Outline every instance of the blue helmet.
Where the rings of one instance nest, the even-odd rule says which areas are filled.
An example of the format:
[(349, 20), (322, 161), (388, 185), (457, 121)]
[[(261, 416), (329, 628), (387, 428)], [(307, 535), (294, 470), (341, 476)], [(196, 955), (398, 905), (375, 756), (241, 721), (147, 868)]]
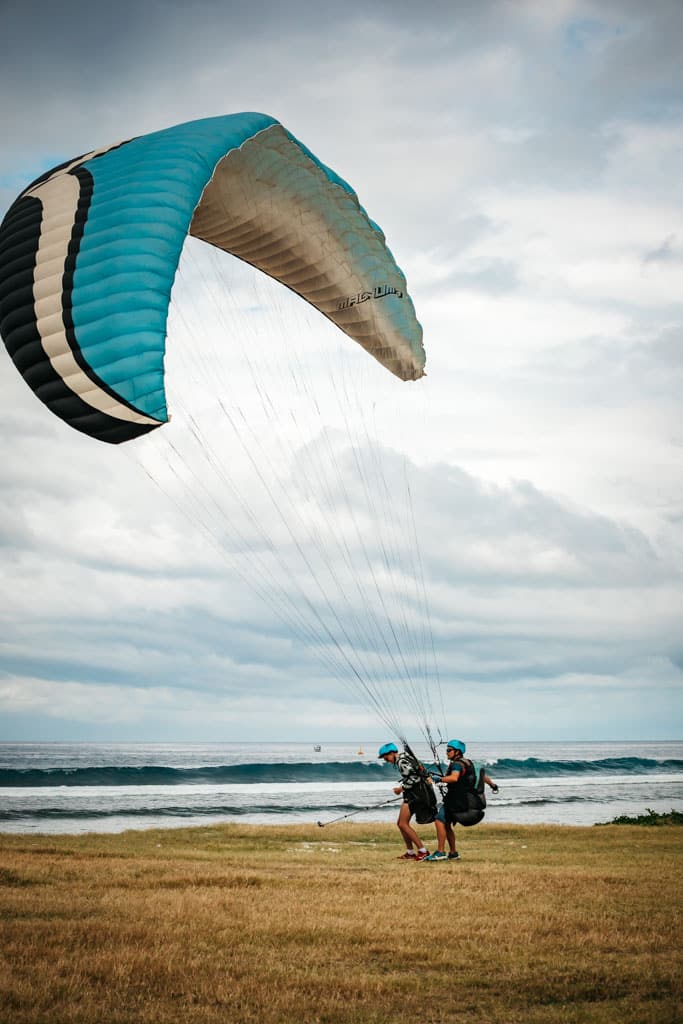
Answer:
[(447, 747), (455, 749), (460, 750), (463, 755), (466, 751), (466, 744), (460, 740), (455, 739), (447, 742)]
[(392, 742), (388, 742), (390, 743), (386, 743), (380, 747), (378, 753), (378, 757), (381, 758), (388, 754), (392, 752), (398, 753), (398, 747)]

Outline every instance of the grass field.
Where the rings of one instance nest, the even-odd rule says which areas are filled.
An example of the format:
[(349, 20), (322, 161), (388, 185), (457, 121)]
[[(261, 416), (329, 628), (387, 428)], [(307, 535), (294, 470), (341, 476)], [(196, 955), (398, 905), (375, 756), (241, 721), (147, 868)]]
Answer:
[(394, 859), (401, 849), (393, 826), (346, 824), (326, 828), (234, 826), (74, 837), (0, 836), (0, 1020), (5, 1024), (84, 1024), (237, 1022), (341, 1022), (435, 1024), (494, 1022), (674, 1024), (683, 1020), (681, 929), (683, 829), (672, 826), (649, 828), (618, 826), (584, 828), (483, 826), (460, 834), (460, 862), (410, 864)]

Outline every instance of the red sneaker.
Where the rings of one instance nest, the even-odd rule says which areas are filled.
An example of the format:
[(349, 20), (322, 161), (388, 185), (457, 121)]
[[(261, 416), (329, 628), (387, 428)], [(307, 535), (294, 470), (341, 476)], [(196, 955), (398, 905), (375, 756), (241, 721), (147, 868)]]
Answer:
[(429, 852), (430, 851), (426, 850), (422, 852), (418, 851), (415, 857), (415, 861), (423, 861), (429, 857)]
[(417, 855), (411, 852), (407, 851), (400, 855), (396, 859), (405, 860), (416, 860)]

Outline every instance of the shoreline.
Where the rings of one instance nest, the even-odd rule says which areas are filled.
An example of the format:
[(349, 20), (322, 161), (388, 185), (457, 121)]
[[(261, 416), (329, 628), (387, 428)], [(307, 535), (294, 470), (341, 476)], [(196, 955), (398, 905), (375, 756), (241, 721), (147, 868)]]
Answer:
[[(404, 848), (395, 822), (365, 821), (341, 822), (321, 827), (311, 822), (283, 822), (253, 823), (236, 820), (194, 825), (190, 824), (165, 827), (129, 828), (114, 832), (88, 831), (79, 833), (67, 832), (0, 832), (0, 852), (17, 847), (28, 851), (34, 847), (82, 849), (86, 852), (95, 848), (101, 850), (110, 845), (111, 849), (143, 850), (161, 838), (166, 848), (200, 848), (205, 839), (210, 848), (218, 836), (230, 844), (262, 840), (267, 842), (273, 839), (286, 844), (305, 836), (309, 845), (345, 845), (356, 832), (366, 837), (366, 841), (385, 846), (394, 843), (399, 850)], [(673, 846), (680, 842), (680, 854), (683, 862), (683, 826), (666, 822), (653, 824), (617, 823), (611, 821), (585, 825), (576, 824), (485, 822), (473, 827), (455, 826), (456, 846), (479, 851), (511, 837), (530, 839), (535, 836), (544, 841), (554, 836), (579, 835), (585, 842), (585, 851), (601, 846), (605, 840), (621, 845), (619, 837), (627, 833), (631, 843), (645, 842), (648, 836), (658, 833), (670, 833)], [(435, 824), (418, 825), (413, 821), (414, 828), (430, 849), (436, 848)]]
[[(90, 834), (115, 835), (130, 831), (146, 832), (152, 830), (174, 831), (180, 829), (238, 825), (267, 828), (316, 827), (318, 822), (347, 813), (346, 808), (322, 807), (314, 811), (287, 813), (276, 807), (270, 813), (262, 811), (238, 813), (197, 814), (178, 812), (154, 816), (153, 811), (129, 815), (124, 808), (118, 813), (106, 811), (90, 816), (85, 812), (73, 817), (66, 811), (61, 818), (53, 811), (42, 819), (29, 814), (0, 822), (0, 835), (81, 835)], [(554, 811), (554, 820), (540, 820), (538, 807), (515, 804), (497, 805), (490, 798), (485, 820), (476, 828), (497, 826), (589, 828), (610, 823), (616, 817), (624, 815), (635, 817), (651, 809), (658, 813), (683, 812), (683, 800), (674, 795), (667, 797), (633, 799), (609, 805), (588, 801), (562, 806)], [(395, 807), (391, 806), (381, 814), (364, 811), (352, 814), (351, 820), (362, 825), (392, 825), (395, 821), (399, 806), (398, 801)], [(547, 812), (549, 819), (553, 812)]]
[[(77, 832), (67, 831), (12, 830), (0, 828), (0, 848), (4, 838), (30, 837), (48, 839), (78, 839), (97, 836), (113, 838), (129, 834), (144, 835), (155, 832), (166, 833), (214, 831), (218, 828), (261, 831), (308, 830), (321, 835), (343, 826), (345, 823), (331, 824), (324, 823), (322, 828), (312, 821), (300, 821), (254, 822), (238, 818), (227, 820), (222, 818), (212, 822), (179, 824), (173, 823), (163, 824), (159, 823), (145, 827), (128, 826), (113, 830), (89, 829)], [(598, 822), (591, 824), (544, 822), (483, 822), (476, 827), (477, 831), (489, 829), (542, 830), (554, 829), (587, 830), (612, 826), (612, 822)], [(365, 828), (395, 828), (395, 822), (376, 819), (369, 819), (353, 823)], [(434, 831), (434, 824), (418, 825), (412, 822), (418, 832)], [(460, 827), (456, 831), (460, 835), (473, 830)]]

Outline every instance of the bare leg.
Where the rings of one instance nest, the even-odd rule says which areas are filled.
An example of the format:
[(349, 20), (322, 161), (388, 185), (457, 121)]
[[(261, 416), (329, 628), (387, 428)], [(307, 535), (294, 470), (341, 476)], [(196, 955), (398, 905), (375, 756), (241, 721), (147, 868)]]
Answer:
[(400, 830), (406, 846), (409, 851), (415, 846), (416, 851), (422, 848), (422, 843), (419, 837), (410, 824), (411, 812), (408, 803), (404, 802), (401, 807), (397, 821), (397, 825)]
[(438, 849), (439, 852), (444, 852), (445, 844), (448, 832), (451, 826), (446, 826), (442, 821), (437, 818), (434, 823), (436, 828)]
[(445, 837), (448, 841), (449, 848), (451, 853), (456, 853), (456, 847), (455, 834), (452, 825), (448, 824), (445, 828)]

